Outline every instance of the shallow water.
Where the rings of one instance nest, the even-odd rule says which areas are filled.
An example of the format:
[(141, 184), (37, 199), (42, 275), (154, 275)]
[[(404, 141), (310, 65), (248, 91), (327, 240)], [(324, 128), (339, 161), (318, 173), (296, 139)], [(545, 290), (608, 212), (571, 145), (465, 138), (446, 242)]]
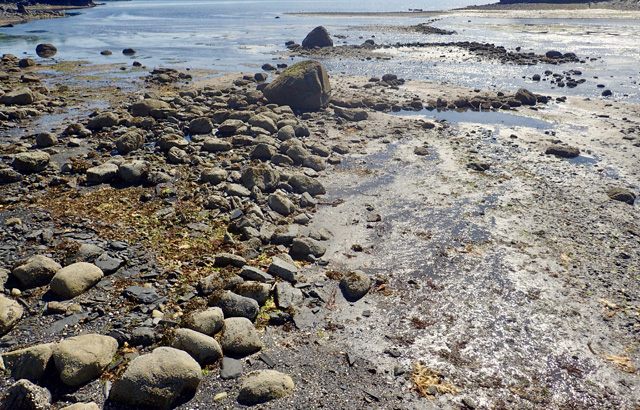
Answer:
[(487, 125), (492, 124), (508, 127), (522, 127), (540, 129), (540, 130), (553, 129), (554, 125), (549, 122), (521, 115), (512, 114), (499, 111), (489, 111), (483, 112), (447, 110), (448, 111), (428, 110), (424, 109), (419, 111), (402, 111), (396, 114), (402, 116), (417, 116), (437, 120), (443, 120), (452, 123), (470, 123)]
[[(637, 20), (625, 19), (516, 19), (452, 16), (443, 16), (433, 24), (438, 27), (458, 31), (452, 36), (425, 35), (375, 28), (382, 25), (412, 25), (428, 20), (416, 17), (303, 15), (286, 14), (292, 12), (350, 11), (406, 11), (412, 8), (430, 10), (453, 8), (490, 1), (460, 0), (424, 3), (420, 1), (290, 1), (249, 0), (233, 1), (199, 0), (135, 0), (126, 2), (111, 2), (92, 9), (80, 10), (79, 15), (65, 19), (43, 20), (0, 30), (0, 48), (6, 53), (34, 55), (35, 45), (40, 42), (52, 42), (60, 49), (56, 58), (86, 60), (96, 63), (120, 63), (129, 65), (136, 59), (149, 67), (164, 66), (203, 68), (230, 72), (258, 70), (263, 63), (273, 60), (286, 60), (284, 43), (289, 40), (301, 41), (310, 29), (323, 24), (334, 34), (345, 38), (335, 38), (336, 44), (360, 44), (366, 38), (375, 37), (377, 43), (461, 41), (469, 40), (495, 43), (512, 50), (519, 46), (525, 51), (543, 53), (550, 49), (575, 52), (581, 57), (598, 60), (560, 66), (512, 66), (482, 60), (472, 55), (439, 49), (395, 49), (390, 51), (394, 58), (388, 61), (361, 61), (350, 59), (324, 60), (330, 71), (369, 76), (393, 72), (406, 79), (429, 80), (482, 89), (509, 90), (524, 86), (535, 92), (556, 95), (572, 95), (599, 98), (602, 91), (596, 85), (601, 83), (612, 90), (615, 98), (640, 101), (640, 87), (637, 82), (640, 64), (640, 32), (637, 28)], [(583, 70), (587, 82), (574, 89), (559, 89), (544, 81), (534, 83), (529, 78), (548, 69), (558, 72), (574, 69)], [(119, 52), (128, 46), (139, 51), (134, 57), (125, 57)], [(113, 50), (113, 56), (101, 56), (99, 52), (105, 49)]]

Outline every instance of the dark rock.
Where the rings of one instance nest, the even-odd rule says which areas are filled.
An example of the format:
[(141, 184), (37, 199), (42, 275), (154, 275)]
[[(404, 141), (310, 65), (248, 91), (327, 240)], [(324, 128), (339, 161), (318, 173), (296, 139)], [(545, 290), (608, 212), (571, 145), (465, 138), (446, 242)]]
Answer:
[(563, 158), (574, 158), (580, 156), (580, 151), (578, 148), (560, 145), (552, 145), (546, 149), (545, 153), (548, 155), (552, 155)]
[(39, 57), (44, 58), (50, 58), (56, 55), (57, 51), (57, 49), (54, 45), (47, 43), (41, 43), (43, 44), (38, 44), (36, 47), (36, 53)]
[(311, 31), (305, 38), (302, 43), (302, 47), (306, 49), (329, 47), (333, 47), (333, 42), (330, 35), (326, 29), (322, 26), (318, 26)]
[(281, 105), (287, 105), (295, 109), (303, 111), (316, 111), (327, 106), (329, 101), (331, 92), (331, 88), (328, 75), (326, 70), (320, 63), (313, 61), (304, 61), (293, 65), (284, 71), (272, 82), (264, 88), (263, 93), (269, 102)]
[(607, 193), (610, 199), (626, 203), (630, 205), (634, 205), (636, 199), (636, 195), (632, 191), (622, 188), (611, 188)]

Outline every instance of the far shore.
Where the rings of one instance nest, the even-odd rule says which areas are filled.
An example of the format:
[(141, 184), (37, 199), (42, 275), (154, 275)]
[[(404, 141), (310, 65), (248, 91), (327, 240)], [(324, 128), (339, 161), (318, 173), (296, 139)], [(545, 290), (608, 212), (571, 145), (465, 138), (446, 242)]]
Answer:
[[(16, 12), (14, 13), (7, 11), (0, 15), (0, 28), (5, 28), (20, 24), (28, 23), (30, 21), (46, 19), (61, 18), (68, 17), (65, 11), (78, 10), (92, 8), (101, 4), (95, 4), (88, 6), (62, 6), (40, 5), (26, 7), (30, 14), (24, 14)], [(9, 3), (0, 3), (0, 5), (9, 5)]]

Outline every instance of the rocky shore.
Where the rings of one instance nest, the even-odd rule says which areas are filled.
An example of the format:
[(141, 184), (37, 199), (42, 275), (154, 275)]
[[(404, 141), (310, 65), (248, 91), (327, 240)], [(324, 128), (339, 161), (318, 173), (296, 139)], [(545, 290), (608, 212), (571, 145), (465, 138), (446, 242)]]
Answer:
[(11, 27), (17, 24), (22, 24), (31, 21), (41, 19), (61, 18), (66, 16), (66, 10), (74, 10), (96, 6), (91, 0), (87, 1), (83, 0), (64, 2), (57, 2), (53, 0), (49, 2), (34, 1), (32, 2), (12, 2), (0, 3), (0, 27)]
[[(144, 74), (132, 88), (104, 92), (104, 105), (91, 105), (99, 95), (90, 83), (82, 90), (70, 73), (53, 74), (40, 66), (57, 51), (54, 45), (39, 45), (40, 61), (6, 55), (1, 60), (0, 126), (6, 134), (0, 141), (0, 367), (7, 375), (0, 380), (3, 409), (233, 408), (260, 405), (264, 408), (632, 408), (640, 403), (636, 362), (640, 225), (636, 198), (639, 188), (640, 111), (638, 105), (603, 97), (595, 101), (512, 89), (497, 92), (406, 80), (387, 72), (364, 78), (329, 72), (317, 58), (356, 56), (385, 47), (458, 47), (508, 65), (568, 65), (590, 57), (552, 50), (542, 55), (512, 52), (493, 44), (462, 43), (335, 46), (328, 30), (318, 26), (300, 43), (287, 43), (289, 52), (305, 59), (290, 65), (266, 63), (259, 72), (213, 78), (185, 70), (116, 66), (101, 69)], [(546, 126), (487, 127), (427, 119), (428, 112), (506, 114), (537, 120)], [(566, 71), (541, 75), (550, 81), (570, 82), (582, 73)], [(63, 114), (44, 131), (33, 131), (40, 120)]]

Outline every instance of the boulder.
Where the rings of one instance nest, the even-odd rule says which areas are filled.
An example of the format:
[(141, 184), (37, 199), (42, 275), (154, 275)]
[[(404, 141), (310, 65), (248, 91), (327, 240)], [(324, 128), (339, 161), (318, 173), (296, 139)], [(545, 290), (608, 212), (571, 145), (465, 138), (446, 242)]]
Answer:
[(122, 378), (114, 382), (108, 398), (114, 402), (123, 404), (133, 408), (148, 407), (162, 409), (172, 409), (179, 399), (192, 395), (196, 392), (202, 378), (202, 371), (198, 363), (186, 352), (168, 347), (158, 347), (151, 353), (140, 356), (131, 361)]
[(288, 396), (293, 393), (295, 386), (291, 377), (275, 370), (260, 370), (249, 373), (241, 383), (238, 399), (239, 403), (245, 405), (253, 405), (265, 403), (270, 401)]
[(222, 311), (219, 307), (213, 307), (202, 311), (194, 312), (185, 319), (184, 325), (189, 328), (206, 335), (213, 336), (221, 330), (224, 324), (224, 315)]
[(519, 101), (522, 105), (534, 106), (537, 102), (537, 97), (531, 92), (523, 88), (521, 88), (516, 92), (515, 97), (514, 95), (515, 100)]
[(20, 105), (20, 106), (32, 104), (36, 100), (35, 95), (29, 88), (23, 88), (16, 90), (12, 91), (5, 94), (0, 97), (0, 103), (7, 105)]
[(42, 286), (48, 284), (56, 273), (63, 267), (52, 259), (42, 255), (36, 255), (31, 257), (23, 264), (13, 269), (12, 274), (18, 281), (22, 287), (27, 289)]
[(330, 47), (334, 45), (330, 35), (326, 29), (322, 26), (318, 26), (311, 31), (305, 38), (302, 43), (302, 47), (306, 49)]
[(189, 132), (195, 135), (204, 134), (208, 134), (212, 132), (213, 126), (210, 119), (205, 117), (201, 117), (193, 120), (189, 123)]
[(264, 192), (269, 192), (273, 191), (280, 180), (280, 175), (275, 169), (265, 163), (264, 165), (252, 166), (248, 167), (242, 172), (240, 180), (243, 186), (252, 191), (256, 187)]
[(264, 114), (256, 114), (249, 119), (249, 124), (255, 127), (261, 128), (271, 133), (277, 133), (278, 129), (275, 123), (271, 118)]
[(86, 180), (88, 184), (95, 185), (112, 182), (117, 175), (118, 175), (119, 167), (118, 165), (113, 163), (108, 162), (98, 166), (87, 169), (86, 174)]
[(219, 307), (223, 312), (226, 318), (233, 317), (244, 317), (248, 319), (253, 320), (257, 317), (259, 306), (257, 302), (253, 299), (236, 294), (230, 291), (225, 291), (214, 296), (212, 300), (212, 305)]
[(274, 276), (279, 277), (290, 282), (296, 282), (297, 278), (298, 268), (294, 265), (278, 257), (274, 257), (271, 264), (268, 269), (268, 273)]
[(556, 144), (548, 147), (545, 152), (548, 155), (553, 155), (562, 158), (574, 158), (580, 156), (580, 151), (578, 148)]
[(149, 165), (147, 162), (139, 160), (125, 162), (119, 165), (118, 170), (118, 175), (123, 182), (129, 185), (137, 185), (141, 184), (145, 181), (149, 171)]
[(340, 287), (344, 296), (348, 301), (353, 302), (359, 300), (367, 294), (371, 287), (372, 282), (370, 277), (362, 271), (355, 271), (347, 274), (341, 279)]
[(50, 58), (56, 55), (57, 53), (57, 49), (54, 45), (47, 43), (41, 43), (43, 44), (38, 44), (36, 47), (36, 53), (39, 57), (44, 58)]
[(7, 389), (7, 391), (2, 393), (0, 405), (0, 410), (50, 410), (52, 397), (48, 389), (39, 386), (25, 379), (17, 381)]
[(183, 329), (185, 328), (176, 330), (172, 341), (171, 346), (177, 349), (183, 350), (188, 353), (201, 364), (204, 365), (212, 364), (218, 361), (222, 356), (222, 350), (217, 340), (212, 337), (190, 329)]
[(268, 204), (271, 209), (276, 212), (284, 216), (288, 216), (295, 211), (295, 205), (284, 193), (280, 192), (276, 192), (268, 196)]
[(118, 348), (118, 344), (117, 340), (109, 336), (105, 336), (97, 334), (87, 334), (66, 339), (58, 343), (53, 349), (53, 359), (61, 381), (66, 385), (74, 387), (82, 385), (98, 377), (111, 362)]
[(36, 146), (40, 148), (45, 148), (53, 146), (57, 144), (58, 140), (56, 136), (52, 133), (46, 132), (42, 132), (44, 133), (39, 133), (36, 137)]
[(22, 306), (17, 302), (1, 294), (0, 295), (0, 336), (4, 335), (10, 331), (18, 322), (22, 317), (24, 310)]
[(118, 151), (121, 155), (125, 155), (133, 151), (140, 149), (143, 145), (145, 141), (144, 136), (138, 131), (133, 130), (125, 133), (116, 140), (115, 144)]
[(102, 129), (112, 127), (118, 124), (119, 120), (118, 116), (110, 112), (105, 112), (107, 113), (102, 113), (95, 116), (90, 119), (87, 124), (87, 128), (92, 131), (101, 131)]
[(331, 88), (328, 75), (326, 70), (320, 63), (313, 61), (304, 61), (291, 66), (284, 71), (272, 82), (264, 88), (263, 93), (269, 102), (281, 105), (287, 105), (295, 109), (303, 111), (316, 111), (327, 106), (331, 93)]
[(203, 142), (202, 150), (208, 152), (223, 152), (228, 151), (232, 149), (232, 145), (229, 141), (218, 138), (206, 138)]
[(101, 410), (100, 406), (94, 402), (89, 402), (87, 403), (76, 403), (62, 408), (59, 410)]
[(43, 375), (52, 355), (54, 345), (50, 343), (45, 344), (41, 344), (5, 353), (1, 356), (6, 368), (15, 380), (24, 379), (37, 383)]
[(153, 99), (146, 99), (135, 103), (130, 106), (130, 110), (131, 114), (135, 117), (141, 117), (152, 116), (156, 117), (159, 116), (154, 114), (167, 110), (171, 109), (170, 104), (161, 100)]
[(224, 330), (220, 342), (225, 355), (246, 356), (257, 352), (261, 350), (263, 345), (253, 324), (250, 320), (243, 317), (225, 318), (224, 325)]
[(303, 174), (294, 174), (288, 181), (295, 193), (302, 194), (306, 192), (313, 196), (323, 195), (327, 192), (324, 187), (320, 182), (315, 179)]
[(13, 168), (17, 171), (23, 174), (30, 174), (42, 172), (48, 167), (50, 160), (50, 155), (43, 151), (31, 151), (29, 152), (24, 152), (16, 154), (12, 163)]
[(83, 293), (97, 283), (104, 276), (103, 272), (100, 268), (93, 264), (85, 262), (78, 262), (65, 267), (58, 271), (52, 279), (50, 285), (51, 292), (57, 296), (64, 299), (71, 299)]
[(264, 305), (269, 297), (271, 290), (271, 285), (269, 284), (252, 281), (246, 281), (235, 286), (234, 291), (238, 295), (255, 300), (259, 305)]

